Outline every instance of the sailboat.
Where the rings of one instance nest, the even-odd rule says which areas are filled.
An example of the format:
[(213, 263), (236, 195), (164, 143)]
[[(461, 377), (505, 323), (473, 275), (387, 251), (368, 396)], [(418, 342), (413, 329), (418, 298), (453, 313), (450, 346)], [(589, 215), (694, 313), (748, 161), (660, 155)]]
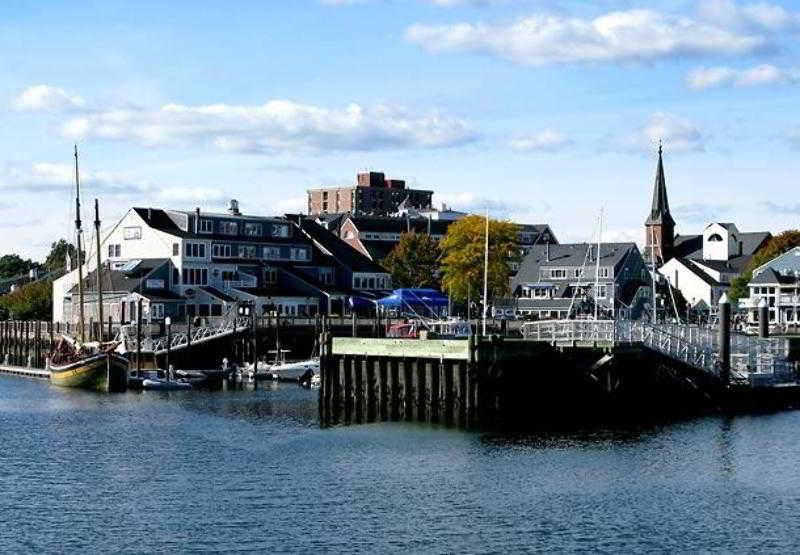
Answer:
[[(118, 343), (101, 341), (85, 342), (84, 293), (80, 206), (80, 183), (77, 144), (75, 150), (75, 171), (76, 193), (75, 199), (76, 217), (76, 250), (78, 275), (79, 313), (79, 339), (63, 335), (55, 346), (50, 359), (50, 380), (56, 386), (90, 389), (101, 391), (120, 391), (126, 388), (127, 382), (128, 360), (115, 352)], [(96, 199), (95, 204), (95, 225), (97, 254), (97, 267), (96, 271), (98, 319), (102, 330), (103, 314), (102, 287), (102, 266), (101, 262), (99, 204)]]

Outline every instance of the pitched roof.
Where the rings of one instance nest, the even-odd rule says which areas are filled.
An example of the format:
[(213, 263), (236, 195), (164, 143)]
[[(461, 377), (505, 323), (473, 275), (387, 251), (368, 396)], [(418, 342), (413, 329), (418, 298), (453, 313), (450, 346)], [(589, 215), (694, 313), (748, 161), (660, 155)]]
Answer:
[(429, 228), (432, 235), (444, 235), (454, 220), (437, 220), (425, 218), (387, 217), (357, 217), (349, 216), (346, 218), (351, 221), (360, 232), (395, 233), (402, 233), (410, 230), (420, 233), (427, 233)]
[[(103, 269), (102, 274), (102, 285), (103, 291), (126, 292), (131, 292), (140, 288), (142, 280), (154, 270), (159, 267), (168, 262), (168, 259), (158, 258), (153, 259), (142, 259), (128, 271), (109, 269)], [(86, 291), (93, 291), (96, 287), (96, 270), (92, 270), (89, 274), (84, 277), (84, 287)], [(76, 293), (78, 288), (76, 284), (70, 291)]]
[[(535, 244), (523, 259), (517, 273), (512, 279), (511, 289), (526, 283), (536, 283), (540, 281), (540, 271), (541, 266), (554, 267), (583, 267), (587, 252), (590, 247), (596, 250), (597, 245), (586, 243), (549, 244)], [(616, 267), (633, 251), (638, 251), (635, 242), (625, 243), (602, 243), (600, 250), (600, 260), (602, 265)]]
[(674, 226), (675, 222), (670, 213), (663, 165), (662, 152), (662, 148), (659, 144), (657, 168), (654, 183), (653, 196), (650, 215), (646, 221), (646, 225), (670, 225)]
[(331, 232), (323, 228), (312, 219), (303, 217), (298, 218), (300, 228), (314, 241), (325, 250), (331, 253), (336, 262), (340, 263), (355, 272), (374, 273), (387, 273), (385, 269), (361, 253), (356, 250), (347, 243)]
[[(675, 239), (673, 251), (676, 258), (689, 258), (715, 271), (741, 273), (752, 258), (752, 257), (772, 235), (766, 231), (759, 232), (740, 232), (737, 236), (742, 245), (742, 255), (733, 257), (726, 261), (703, 260), (703, 235), (678, 235)], [(725, 226), (734, 224), (720, 224)]]
[(773, 268), (767, 268), (761, 271), (750, 280), (749, 284), (781, 284), (781, 277)]
[(680, 258), (676, 260), (679, 262), (691, 272), (698, 277), (707, 284), (711, 286), (718, 286), (722, 284), (716, 280), (709, 275), (696, 265), (692, 260), (684, 258)]

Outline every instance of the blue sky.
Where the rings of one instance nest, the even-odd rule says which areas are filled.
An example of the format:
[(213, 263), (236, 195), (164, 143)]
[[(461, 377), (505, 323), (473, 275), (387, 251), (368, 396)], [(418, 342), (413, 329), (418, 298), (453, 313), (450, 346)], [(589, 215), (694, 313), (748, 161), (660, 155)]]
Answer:
[(606, 239), (641, 241), (651, 194), (657, 140), (663, 138), (670, 200), (681, 233), (693, 233), (712, 220), (735, 221), (742, 230), (795, 228), (800, 214), (800, 115), (797, 111), (800, 82), (800, 2), (671, 1), (401, 0), (294, 0), (262, 2), (29, 2), (10, 0), (0, 4), (0, 187), (6, 191), (0, 205), (0, 251), (42, 256), (52, 240), (70, 233), (71, 157), (73, 141), (80, 144), (86, 202), (100, 196), (106, 224), (133, 205), (217, 209), (236, 197), (247, 213), (274, 214), (303, 210), (306, 188), (352, 182), (357, 170), (374, 169), (436, 191), (435, 201), (529, 223), (550, 222), (561, 241), (591, 239), (600, 206), (606, 210)]

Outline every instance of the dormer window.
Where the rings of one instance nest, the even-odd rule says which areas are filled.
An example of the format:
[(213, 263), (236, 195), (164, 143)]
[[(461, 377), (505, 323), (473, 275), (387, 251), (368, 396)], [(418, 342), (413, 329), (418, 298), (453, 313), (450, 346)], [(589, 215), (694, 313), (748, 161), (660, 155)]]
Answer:
[(262, 229), (261, 224), (255, 223), (244, 223), (244, 235), (254, 237), (259, 237), (262, 233)]
[(213, 221), (209, 219), (200, 219), (198, 223), (198, 229), (199, 233), (203, 233), (208, 234), (213, 233)]
[(723, 240), (720, 234), (716, 233), (711, 235), (710, 235), (708, 239), (709, 242), (722, 242)]

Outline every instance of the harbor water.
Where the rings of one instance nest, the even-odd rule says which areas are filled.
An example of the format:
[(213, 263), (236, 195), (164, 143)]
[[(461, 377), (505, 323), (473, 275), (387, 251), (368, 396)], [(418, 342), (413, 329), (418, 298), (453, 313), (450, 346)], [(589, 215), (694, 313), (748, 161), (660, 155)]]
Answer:
[(656, 425), (529, 435), (494, 435), (416, 424), (376, 424), (320, 429), (316, 392), (285, 384), (235, 391), (144, 392), (109, 395), (55, 388), (44, 381), (0, 376), (0, 551), (131, 552), (240, 550), (310, 552), (503, 552), (543, 550), (795, 552), (800, 539), (800, 411), (728, 418), (708, 417)]

